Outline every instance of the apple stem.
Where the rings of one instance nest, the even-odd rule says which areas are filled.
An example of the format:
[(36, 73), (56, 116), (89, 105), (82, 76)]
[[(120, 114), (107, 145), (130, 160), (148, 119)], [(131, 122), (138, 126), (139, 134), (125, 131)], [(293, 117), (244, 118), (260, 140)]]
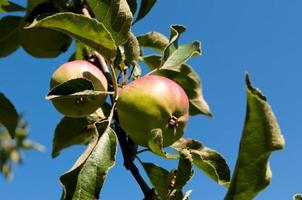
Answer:
[(178, 127), (178, 118), (174, 116), (172, 116), (169, 120), (168, 124), (170, 128)]

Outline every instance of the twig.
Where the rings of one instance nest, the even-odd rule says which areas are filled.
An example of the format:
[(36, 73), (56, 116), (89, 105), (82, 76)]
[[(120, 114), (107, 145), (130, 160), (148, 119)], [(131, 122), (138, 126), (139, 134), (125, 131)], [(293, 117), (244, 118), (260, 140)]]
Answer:
[[(140, 187), (145, 196), (144, 200), (156, 200), (157, 198), (154, 189), (151, 189), (140, 174), (138, 169), (134, 163), (133, 159), (134, 157), (130, 147), (131, 143), (127, 138), (127, 136), (123, 129), (120, 127), (116, 110), (115, 109), (115, 104), (118, 97), (117, 93), (117, 89), (118, 85), (116, 75), (112, 65), (109, 63), (109, 67), (102, 56), (98, 52), (94, 51), (94, 53), (98, 59), (102, 69), (107, 79), (108, 83), (108, 91), (112, 91), (115, 93), (112, 95), (110, 95), (112, 104), (111, 117), (113, 112), (113, 118), (115, 122), (113, 127), (117, 135), (122, 152), (124, 160), (124, 165), (126, 169), (130, 171)], [(87, 8), (83, 7), (82, 12), (86, 17), (92, 18)]]

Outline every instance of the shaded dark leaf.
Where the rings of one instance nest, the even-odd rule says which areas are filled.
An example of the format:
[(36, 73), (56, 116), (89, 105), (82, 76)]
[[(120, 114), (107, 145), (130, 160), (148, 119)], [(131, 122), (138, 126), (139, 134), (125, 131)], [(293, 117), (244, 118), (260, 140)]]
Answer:
[(56, 95), (69, 95), (74, 93), (83, 91), (88, 90), (94, 90), (94, 87), (91, 81), (85, 78), (78, 78), (70, 80), (58, 85), (51, 90), (48, 94), (47, 96)]
[(92, 136), (93, 132), (93, 129), (89, 125), (89, 123), (86, 118), (74, 118), (64, 117), (59, 123), (57, 126), (55, 130), (55, 134), (53, 140), (52, 156), (53, 158), (58, 156), (62, 150), (73, 145), (82, 144), (87, 144), (90, 140)]
[(69, 36), (58, 31), (49, 29), (41, 28), (34, 28), (32, 29), (22, 29), (20, 32), (20, 36), (21, 44), (25, 51), (29, 54), (34, 57), (41, 58), (53, 58), (58, 56), (62, 53), (66, 52), (71, 44), (72, 40)]
[(10, 1), (6, 0), (1, 0), (0, 5), (0, 13), (8, 12), (21, 11), (25, 11), (25, 8), (24, 7)]
[(151, 10), (156, 2), (156, 0), (141, 0), (141, 3), (137, 17), (133, 23), (135, 23), (145, 17)]
[(252, 199), (260, 192), (268, 186), (271, 180), (271, 175), (272, 175), (269, 164), (269, 158), (272, 152), (284, 148), (284, 140), (275, 117), (267, 101), (265, 96), (261, 93), (259, 89), (252, 87), (248, 74), (246, 77), (247, 97), (247, 107), (245, 123), (240, 143), (239, 152), (236, 165), (228, 192), (224, 200), (233, 200)]
[(1, 45), (0, 52), (0, 57), (4, 57), (9, 55), (19, 48), (20, 44), (19, 34), (20, 26), (22, 19), (22, 17), (14, 16), (7, 16), (0, 19), (0, 47)]
[(19, 116), (13, 104), (7, 99), (3, 93), (0, 93), (0, 123), (5, 126), (7, 130), (8, 130), (11, 137), (14, 137), (15, 135), (15, 131), (19, 120)]
[(137, 1), (135, 0), (127, 0), (127, 2), (130, 8), (132, 15), (134, 16), (137, 9)]

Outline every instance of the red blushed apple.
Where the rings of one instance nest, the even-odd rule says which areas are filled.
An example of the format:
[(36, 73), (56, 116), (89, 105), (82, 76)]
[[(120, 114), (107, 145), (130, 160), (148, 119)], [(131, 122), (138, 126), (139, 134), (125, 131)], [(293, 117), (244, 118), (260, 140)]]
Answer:
[(189, 101), (187, 96), (183, 89), (175, 82), (165, 77), (152, 75), (148, 75), (132, 82), (123, 88), (117, 101), (117, 111), (121, 127), (126, 131), (131, 139), (137, 144), (143, 146), (148, 146), (148, 135), (152, 131), (150, 130), (159, 128), (162, 130), (163, 138), (163, 147), (169, 146), (179, 139), (184, 134), (184, 130), (189, 116)]

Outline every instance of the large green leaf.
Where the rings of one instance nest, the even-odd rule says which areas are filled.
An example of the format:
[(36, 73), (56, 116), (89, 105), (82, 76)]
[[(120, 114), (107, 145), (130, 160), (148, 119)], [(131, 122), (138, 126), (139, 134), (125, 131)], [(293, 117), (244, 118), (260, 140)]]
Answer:
[(282, 136), (276, 119), (269, 105), (265, 96), (260, 91), (251, 85), (248, 75), (246, 76), (247, 96), (247, 112), (239, 149), (239, 153), (236, 165), (228, 192), (224, 200), (251, 200), (270, 183), (271, 177), (272, 175), (269, 164), (269, 157), (273, 151), (282, 149), (284, 146), (284, 140)]
[(175, 142), (172, 146), (172, 148), (180, 152), (184, 149), (190, 150), (189, 151), (192, 156), (193, 160), (193, 164), (207, 175), (216, 182), (222, 185), (227, 186), (230, 180), (230, 171), (228, 166), (226, 162), (222, 156), (217, 152), (214, 150), (204, 146), (199, 142), (195, 140), (189, 139), (183, 139), (183, 138)]
[(24, 7), (10, 1), (6, 0), (1, 0), (0, 3), (0, 13), (9, 12), (20, 11), (24, 11), (25, 9)]
[(71, 36), (102, 54), (109, 62), (115, 57), (116, 51), (116, 46), (114, 41), (111, 35), (103, 24), (94, 19), (89, 18), (83, 15), (71, 13), (59, 13), (44, 18), (43, 20), (35, 21), (29, 26), (27, 28), (43, 27), (60, 31)]
[[(200, 79), (198, 75), (191, 66), (186, 64), (182, 64), (182, 65), (167, 69), (162, 69), (158, 70), (155, 74), (159, 75), (164, 76), (178, 83), (185, 91), (189, 98), (190, 105), (189, 109), (191, 115), (203, 114), (208, 116), (212, 116), (211, 110), (203, 96), (202, 89), (202, 84)], [(161, 56), (155, 55), (151, 55), (143, 57), (143, 61), (152, 69), (156, 69), (160, 64), (161, 60)]]
[(166, 47), (169, 43), (169, 41), (165, 36), (158, 32), (148, 32), (148, 33), (141, 35), (137, 36), (137, 40), (139, 41), (140, 46), (145, 47), (156, 50), (157, 51), (161, 53), (164, 51)]
[(135, 23), (143, 18), (150, 12), (157, 0), (142, 0), (141, 3), (137, 17), (134, 22)]
[(116, 46), (118, 46), (122, 44), (127, 41), (130, 35), (130, 29), (133, 17), (130, 9), (126, 0), (87, 0), (87, 2), (93, 13), (98, 21), (102, 23), (111, 34), (113, 39), (115, 42)]
[(14, 106), (10, 101), (10, 100), (6, 98), (4, 94), (0, 92), (0, 123), (5, 126), (12, 138), (13, 136), (14, 138), (16, 128), (18, 124), (19, 118), (19, 116)]
[(88, 142), (91, 138), (93, 133), (92, 134), (92, 129), (89, 128), (89, 123), (86, 118), (74, 118), (64, 117), (59, 123), (56, 128), (55, 130), (55, 134), (53, 140), (52, 156), (53, 158), (58, 156), (62, 150), (73, 145), (80, 144), (87, 144)]
[(106, 126), (105, 132), (103, 129), (105, 127), (102, 125), (97, 129), (103, 132), (98, 140), (97, 144), (96, 144), (86, 160), (82, 164), (74, 166), (72, 170), (61, 176), (60, 179), (64, 187), (64, 191), (61, 199), (68, 200), (87, 200), (98, 199), (100, 191), (103, 185), (109, 170), (115, 163), (115, 159), (117, 144), (117, 140), (116, 136), (114, 132), (110, 127)]
[(20, 46), (19, 33), (20, 28), (20, 24), (22, 20), (22, 17), (14, 16), (5, 16), (7, 17), (3, 17), (0, 21), (0, 57), (4, 57), (7, 56), (15, 51)]

